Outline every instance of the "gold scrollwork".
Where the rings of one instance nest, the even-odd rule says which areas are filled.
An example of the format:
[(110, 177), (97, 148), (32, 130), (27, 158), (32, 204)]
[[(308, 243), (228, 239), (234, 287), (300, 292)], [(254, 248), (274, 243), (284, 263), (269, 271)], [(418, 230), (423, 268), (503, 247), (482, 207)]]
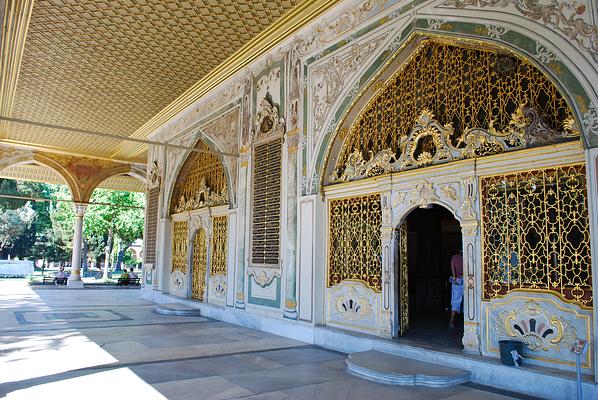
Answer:
[(328, 261), (328, 287), (334, 286), (345, 280), (355, 280), (363, 282), (366, 286), (379, 293), (382, 285), (381, 238), (382, 214), (381, 199), (379, 194), (365, 196), (331, 200), (329, 206), (329, 237), (330, 243)]
[[(175, 185), (174, 195), (178, 198), (177, 203), (172, 206), (172, 212), (179, 212), (193, 210), (208, 206), (216, 206), (228, 203), (228, 194), (227, 183), (222, 162), (216, 154), (207, 152), (192, 154), (184, 164)], [(199, 142), (195, 148), (207, 150), (210, 148), (202, 142)]]
[(207, 258), (206, 235), (205, 230), (200, 227), (197, 231), (196, 235), (194, 239), (193, 252), (192, 288), (192, 298), (204, 301), (205, 286), (206, 272)]
[(228, 216), (219, 216), (213, 218), (212, 252), (211, 255), (211, 275), (226, 275), (227, 237), (227, 226)]
[(187, 261), (188, 239), (188, 221), (175, 221), (174, 224), (173, 247), (173, 255), (172, 272), (180, 271), (184, 274), (187, 270)]
[(486, 177), (481, 178), (483, 270), (483, 300), (501, 297), (514, 290), (525, 290), (554, 293), (566, 301), (587, 309), (592, 307), (592, 276), (589, 243), (589, 221), (587, 199), (585, 165), (569, 165), (531, 171)]
[[(554, 84), (539, 70), (528, 61), (485, 49), (476, 49), (427, 39), (410, 59), (370, 101), (347, 132), (332, 175), (329, 179), (330, 183), (350, 181), (384, 173), (466, 158), (479, 157), (529, 147), (555, 143), (579, 136), (572, 111)], [(366, 154), (370, 155), (369, 160), (363, 159)]]

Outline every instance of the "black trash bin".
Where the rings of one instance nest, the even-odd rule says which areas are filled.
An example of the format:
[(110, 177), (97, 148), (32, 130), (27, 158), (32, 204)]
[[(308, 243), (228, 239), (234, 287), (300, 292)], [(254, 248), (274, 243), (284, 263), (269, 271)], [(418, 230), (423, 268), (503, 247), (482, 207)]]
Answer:
[[(511, 351), (515, 349), (521, 357), (523, 352), (523, 342), (516, 340), (499, 340), (500, 355), (502, 364), (510, 366), (515, 366), (515, 365)], [(522, 359), (520, 356), (519, 361), (520, 366), (522, 362)]]

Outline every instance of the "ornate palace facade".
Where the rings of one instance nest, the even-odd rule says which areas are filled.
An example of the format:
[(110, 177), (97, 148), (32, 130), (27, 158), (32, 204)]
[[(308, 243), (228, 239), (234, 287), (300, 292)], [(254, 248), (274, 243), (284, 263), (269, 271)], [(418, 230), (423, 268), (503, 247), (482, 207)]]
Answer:
[[(508, 338), (524, 341), (528, 363), (574, 372), (576, 358), (569, 350), (576, 338), (588, 341), (581, 365), (584, 373), (595, 378), (597, 319), (593, 299), (596, 282), (598, 101), (598, 7), (592, 0), (531, 2), (509, 0), (382, 1), (343, 1), (236, 73), (152, 133), (150, 139), (190, 147), (199, 151), (150, 146), (148, 161), (148, 199), (143, 293), (150, 299), (188, 299), (199, 304), (204, 314), (230, 321), (243, 321), (270, 331), (348, 351), (359, 346), (357, 333), (395, 339), (400, 344), (413, 316), (409, 285), (407, 217), (415, 210), (439, 206), (451, 213), (458, 223), (464, 260), (463, 351), (498, 358), (498, 340)], [(337, 333), (352, 338), (338, 344)]]

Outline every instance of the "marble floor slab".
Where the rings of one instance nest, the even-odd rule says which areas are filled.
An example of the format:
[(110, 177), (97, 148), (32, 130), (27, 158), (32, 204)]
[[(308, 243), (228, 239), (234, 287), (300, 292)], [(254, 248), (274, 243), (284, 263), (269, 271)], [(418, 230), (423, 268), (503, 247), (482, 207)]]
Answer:
[(122, 399), (219, 400), (228, 399), (295, 400), (336, 399), (340, 400), (431, 399), (458, 399), (503, 400), (526, 397), (502, 393), (489, 388), (463, 385), (442, 389), (388, 386), (360, 379), (347, 374), (344, 354), (297, 341), (202, 317), (187, 317), (155, 314), (151, 311), (156, 305), (141, 299), (138, 290), (36, 290), (20, 280), (2, 280), (0, 284), (0, 399), (91, 399), (114, 400)]

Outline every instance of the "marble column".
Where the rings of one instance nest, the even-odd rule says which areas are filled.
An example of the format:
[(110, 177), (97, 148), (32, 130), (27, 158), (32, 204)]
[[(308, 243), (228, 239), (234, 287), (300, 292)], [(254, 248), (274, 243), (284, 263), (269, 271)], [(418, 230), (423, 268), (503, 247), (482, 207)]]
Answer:
[(283, 315), (285, 318), (297, 320), (296, 281), (297, 255), (297, 198), (297, 169), (298, 129), (287, 134), (286, 142), (287, 146), (287, 223), (286, 258), (284, 274), (285, 276), (285, 299)]
[(248, 241), (246, 240), (247, 226), (247, 222), (246, 218), (248, 206), (247, 185), (250, 155), (248, 147), (242, 147), (240, 153), (240, 165), (238, 194), (239, 198), (238, 214), (239, 228), (237, 240), (238, 246), (238, 253), (235, 286), (235, 308), (241, 309), (245, 309), (245, 273), (247, 265), (247, 247)]
[(465, 353), (481, 354), (480, 341), (480, 318), (481, 280), (481, 261), (479, 257), (480, 252), (478, 239), (479, 229), (477, 220), (464, 220), (461, 224), (463, 239), (463, 248), (464, 288), (463, 301), (464, 335), (462, 341)]
[(75, 203), (74, 208), (75, 216), (74, 225), (73, 248), (72, 252), (71, 273), (67, 282), (67, 286), (73, 288), (83, 288), (83, 284), (80, 273), (81, 267), (81, 254), (82, 240), (84, 216), (86, 209), (86, 205)]
[[(585, 149), (588, 210), (590, 225), (589, 229), (590, 233), (591, 267), (593, 294), (593, 299), (596, 299), (598, 294), (598, 198), (598, 148)], [(594, 342), (592, 348), (594, 352), (593, 357), (594, 361), (594, 365), (598, 365), (598, 347), (595, 345), (598, 344), (598, 308), (593, 306), (593, 340)], [(598, 372), (594, 372), (594, 382), (598, 382)]]

